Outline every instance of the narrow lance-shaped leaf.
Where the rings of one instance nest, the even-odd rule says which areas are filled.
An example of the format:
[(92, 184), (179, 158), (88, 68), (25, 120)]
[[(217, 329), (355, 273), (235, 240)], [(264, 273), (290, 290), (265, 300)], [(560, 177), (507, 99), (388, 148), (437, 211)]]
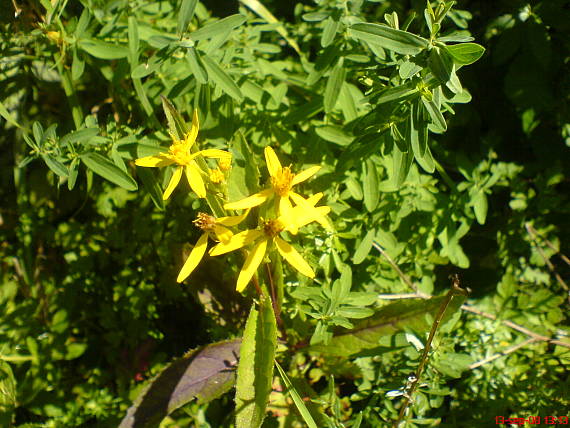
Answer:
[(181, 140), (188, 131), (186, 123), (172, 102), (165, 97), (161, 96), (163, 108), (167, 121), (169, 129), (169, 132)]
[(408, 140), (406, 140), (407, 150), (405, 151), (401, 150), (399, 146), (395, 143), (392, 151), (393, 165), (393, 179), (395, 187), (398, 188), (403, 184), (407, 177), (412, 163), (414, 158), (414, 155), (412, 151), (411, 146)]
[(137, 398), (120, 424), (119, 428), (149, 428), (158, 426), (166, 416), (195, 398), (200, 402), (208, 402), (218, 397), (229, 390), (235, 384), (235, 367), (242, 339), (235, 339), (230, 341), (218, 342), (190, 352), (180, 359), (175, 361), (169, 365), (147, 385)]
[(236, 428), (259, 428), (263, 421), (271, 389), (275, 351), (277, 340), (277, 331), (276, 322), (270, 298), (265, 294), (261, 296), (259, 311), (252, 307), (245, 328), (238, 367), (235, 403), (236, 401)]
[(290, 395), (302, 418), (309, 428), (317, 428), (317, 425), (306, 406), (301, 397), (292, 384), (286, 373), (277, 362), (275, 362), (276, 366), (285, 386), (286, 390)]
[(81, 161), (91, 170), (102, 177), (128, 190), (132, 191), (137, 190), (138, 187), (136, 181), (130, 176), (106, 158), (99, 154), (94, 152), (81, 155)]
[(321, 46), (324, 48), (328, 46), (333, 42), (337, 32), (340, 23), (337, 17), (331, 15), (325, 22), (323, 31), (321, 39)]
[(195, 41), (212, 38), (220, 34), (224, 33), (229, 29), (237, 28), (241, 25), (246, 21), (246, 17), (240, 14), (234, 14), (211, 24), (209, 24), (195, 31), (190, 34), (190, 38)]
[(187, 27), (193, 16), (198, 0), (183, 0), (180, 9), (177, 26), (177, 32), (180, 36), (186, 31)]
[(49, 168), (51, 170), (56, 174), (61, 177), (67, 177), (68, 175), (68, 170), (65, 166), (65, 165), (52, 156), (48, 154), (44, 154), (43, 153), (42, 158), (46, 164)]
[(343, 66), (343, 58), (341, 57), (329, 76), (325, 90), (324, 97), (324, 108), (327, 113), (331, 112), (334, 108), (340, 93), (343, 84), (346, 76), (346, 71)]
[(231, 97), (240, 102), (244, 97), (239, 88), (230, 76), (213, 60), (207, 55), (203, 55), (202, 58), (203, 63), (206, 68), (208, 75), (223, 91)]
[(110, 60), (115, 59), (119, 59), (127, 57), (129, 54), (129, 49), (125, 46), (102, 41), (93, 39), (84, 39), (79, 42), (79, 47), (91, 55), (97, 58)]
[(375, 164), (371, 159), (367, 159), (365, 165), (363, 186), (364, 202), (366, 208), (368, 212), (372, 212), (377, 207), (379, 200), (378, 175)]
[(363, 41), (379, 45), (386, 49), (405, 55), (416, 55), (429, 46), (429, 41), (421, 37), (406, 31), (399, 30), (383, 25), (371, 23), (358, 23), (350, 26), (350, 32), (352, 36)]
[(432, 72), (442, 83), (446, 83), (450, 80), (453, 69), (453, 61), (449, 54), (445, 50), (435, 47), (430, 51), (429, 62), (429, 66)]
[(191, 71), (194, 76), (198, 82), (202, 85), (208, 83), (208, 75), (204, 67), (201, 62), (200, 58), (198, 54), (194, 48), (189, 48), (187, 54), (187, 60)]

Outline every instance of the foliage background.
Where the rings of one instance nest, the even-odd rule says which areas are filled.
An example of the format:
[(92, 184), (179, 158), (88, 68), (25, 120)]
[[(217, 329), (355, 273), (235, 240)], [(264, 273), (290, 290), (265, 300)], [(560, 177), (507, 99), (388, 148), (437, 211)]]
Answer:
[[(413, 165), (410, 179), (398, 190), (388, 187), (388, 165), (379, 149), (365, 166), (356, 159), (350, 169), (334, 168), (344, 145), (327, 140), (313, 130), (331, 120), (320, 112), (314, 117), (279, 120), (324, 91), (324, 78), (310, 88), (298, 83), (306, 77), (293, 50), (273, 31), (261, 31), (253, 23), (257, 18), (236, 2), (231, 8), (204, 0), (196, 14), (200, 22), (242, 11), (249, 21), (231, 37), (235, 46), (246, 45), (233, 77), (242, 86), (243, 102), (223, 94), (214, 86), (197, 94), (187, 73), (174, 65), (143, 81), (153, 114), (147, 116), (130, 79), (132, 60), (106, 61), (76, 49), (86, 68), (77, 80), (78, 102), (89, 126), (100, 126), (107, 140), (90, 143), (129, 163), (133, 142), (153, 144), (167, 139), (158, 95), (166, 93), (188, 117), (195, 104), (206, 114), (201, 139), (217, 144), (232, 140), (236, 128), (244, 128), (256, 154), (275, 140), (295, 164), (324, 163), (326, 173), (309, 184), (314, 191), (326, 190), (340, 240), (328, 254), (307, 238), (307, 257), (320, 264), (327, 280), (336, 278), (335, 265), (353, 263), (353, 290), (384, 294), (410, 292), (390, 265), (374, 249), (353, 259), (365, 237), (379, 239), (404, 272), (427, 293), (441, 293), (449, 286), (448, 275), (458, 271), (471, 291), (470, 304), (548, 337), (568, 337), (568, 292), (557, 278), (568, 280), (570, 269), (559, 256), (568, 252), (570, 114), (569, 109), (569, 28), (564, 1), (523, 2), (503, 0), (495, 2), (459, 1), (446, 25), (468, 30), (488, 50), (481, 60), (458, 73), (473, 97), (471, 103), (454, 105), (446, 134), (431, 134), (429, 146), (447, 174), (428, 174)], [(144, 187), (134, 193), (82, 170), (72, 191), (39, 159), (25, 159), (31, 151), (19, 130), (3, 119), (0, 200), (1, 281), (0, 346), (5, 424), (13, 418), (14, 426), (116, 426), (144, 382), (173, 358), (197, 346), (240, 335), (250, 302), (233, 291), (235, 272), (225, 262), (210, 258), (185, 286), (174, 280), (191, 243), (199, 236), (190, 222), (200, 203), (179, 192), (163, 211)], [(464, 312), (459, 322), (442, 336), (415, 409), (423, 425), (490, 426), (493, 416), (568, 415), (569, 349), (538, 341), (472, 370), (469, 365), (501, 352), (527, 337), (495, 321)], [(56, 123), (59, 138), (75, 129), (54, 56), (62, 48), (47, 33), (58, 28), (39, 25), (46, 9), (37, 1), (18, 2), (24, 12), (15, 20), (11, 8), (2, 9), (0, 83), (3, 106), (27, 128), (38, 120), (44, 130)], [(397, 335), (385, 340), (390, 346), (377, 355), (339, 361), (299, 354), (290, 361), (289, 374), (321, 401), (329, 420), (348, 424), (362, 411), (365, 426), (380, 426), (393, 416), (394, 401), (385, 394), (401, 387), (418, 362), (418, 350)], [(321, 24), (301, 20), (301, 15), (336, 2), (263, 2), (282, 21), (313, 62), (320, 50)], [(173, 414), (166, 425), (228, 426), (232, 421), (232, 396), (228, 394), (206, 405), (190, 404)], [(117, 16), (122, 24), (107, 35), (126, 39), (126, 2), (68, 2), (61, 20), (75, 23), (85, 6), (94, 11), (98, 30)], [(137, 2), (138, 19), (174, 32), (176, 28), (176, 2)], [(384, 13), (397, 11), (402, 21), (413, 10), (423, 17), (423, 1), (365, 2), (365, 19), (370, 22), (382, 22)], [(316, 325), (294, 293), (288, 293), (290, 329), (302, 339), (312, 335)], [(378, 199), (363, 196), (358, 182), (365, 182), (371, 168), (377, 169)], [(451, 218), (456, 222), (447, 229), (453, 245), (440, 236), (442, 224)], [(265, 58), (265, 75), (252, 67), (251, 58)], [(277, 426), (281, 414), (277, 404), (266, 426)], [(145, 56), (160, 49), (141, 37)], [(268, 97), (285, 90), (281, 102)], [(332, 115), (332, 123), (342, 123), (342, 114)], [(335, 376), (336, 387), (330, 391), (330, 374)]]

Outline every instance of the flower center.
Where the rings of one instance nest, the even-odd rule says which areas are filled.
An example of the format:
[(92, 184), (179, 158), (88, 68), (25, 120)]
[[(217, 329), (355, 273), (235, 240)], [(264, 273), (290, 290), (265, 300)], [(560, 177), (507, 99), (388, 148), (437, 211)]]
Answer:
[(177, 164), (182, 165), (187, 165), (192, 159), (189, 152), (187, 145), (180, 143), (176, 143), (171, 145), (169, 149), (169, 155)]
[(276, 176), (271, 176), (271, 183), (274, 190), (279, 196), (283, 197), (287, 196), (292, 186), (292, 181), (295, 175), (291, 171), (289, 167), (283, 167), (280, 172), (278, 172)]
[(193, 219), (193, 224), (197, 227), (205, 231), (211, 231), (213, 230), (215, 225), (216, 225), (216, 218), (208, 214), (201, 212), (199, 212), (196, 219), (194, 221)]
[(266, 235), (270, 237), (274, 237), (278, 235), (280, 232), (284, 230), (285, 226), (277, 219), (272, 219), (274, 220), (268, 220), (264, 222), (263, 226), (263, 230)]

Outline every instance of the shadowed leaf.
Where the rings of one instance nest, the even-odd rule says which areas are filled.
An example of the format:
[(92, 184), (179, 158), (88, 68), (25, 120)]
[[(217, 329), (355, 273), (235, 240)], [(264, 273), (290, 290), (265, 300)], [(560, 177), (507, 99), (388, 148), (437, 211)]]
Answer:
[(208, 402), (218, 397), (229, 390), (235, 383), (235, 368), (241, 343), (241, 338), (228, 341), (218, 342), (190, 352), (180, 359), (167, 366), (142, 392), (128, 411), (119, 428), (145, 428), (158, 426), (162, 419), (175, 410), (195, 398), (201, 402)]

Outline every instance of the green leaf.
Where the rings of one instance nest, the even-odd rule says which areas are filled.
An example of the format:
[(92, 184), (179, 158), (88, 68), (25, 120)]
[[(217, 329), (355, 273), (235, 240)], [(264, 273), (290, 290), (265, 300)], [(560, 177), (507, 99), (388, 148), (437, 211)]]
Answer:
[(85, 67), (85, 61), (82, 60), (76, 50), (74, 50), (73, 53), (71, 71), (71, 77), (73, 81), (77, 81), (83, 74)]
[(13, 115), (8, 111), (4, 104), (0, 101), (0, 116), (1, 116), (9, 123), (19, 128), (23, 128), (22, 127), (17, 121)]
[(432, 122), (436, 127), (438, 131), (443, 132), (447, 130), (447, 125), (443, 116), (433, 99), (429, 100), (428, 101), (425, 97), (421, 97), (422, 102), (426, 110), (431, 118)]
[(137, 19), (133, 16), (129, 16), (128, 21), (128, 36), (129, 58), (129, 62), (131, 66), (131, 73), (138, 63), (139, 37)]
[(49, 154), (43, 154), (41, 157), (49, 168), (51, 170), (56, 174), (61, 177), (68, 177), (68, 169), (59, 161), (54, 157)]
[(94, 39), (83, 39), (77, 44), (80, 48), (89, 54), (97, 58), (110, 60), (115, 59), (119, 59), (127, 57), (129, 54), (129, 49), (125, 46), (106, 42)]
[(389, 88), (380, 93), (380, 97), (376, 100), (376, 104), (381, 104), (386, 103), (391, 101), (402, 100), (415, 94), (419, 92), (416, 84), (411, 82), (400, 86)]
[(363, 262), (370, 252), (374, 238), (376, 233), (374, 229), (370, 229), (366, 234), (356, 249), (353, 258), (353, 264), (359, 264)]
[(428, 134), (427, 125), (423, 117), (423, 105), (419, 101), (412, 104), (412, 109), (409, 115), (407, 130), (408, 143), (411, 147), (416, 158), (420, 158), (424, 156), (427, 146), (427, 138)]
[(292, 384), (286, 373), (282, 368), (276, 360), (275, 364), (280, 375), (282, 379), (287, 392), (291, 395), (291, 397), (301, 416), (306, 424), (308, 428), (317, 428), (317, 424), (312, 417), (303, 400)]
[(138, 186), (135, 180), (129, 175), (123, 171), (108, 159), (97, 153), (87, 153), (80, 156), (82, 161), (89, 169), (109, 181), (127, 190), (133, 191), (137, 190)]
[(394, 144), (392, 155), (393, 161), (393, 181), (396, 188), (398, 188), (403, 184), (407, 177), (412, 163), (414, 158), (414, 155), (410, 146), (408, 142), (408, 146), (406, 151), (402, 151), (397, 144)]
[(218, 35), (223, 34), (229, 30), (236, 28), (243, 24), (246, 20), (246, 17), (240, 14), (234, 14), (213, 23), (207, 25), (195, 31), (190, 34), (190, 38), (195, 41), (210, 39)]
[(484, 47), (478, 44), (474, 43), (460, 43), (462, 44), (451, 45), (445, 46), (445, 49), (457, 64), (462, 65), (469, 65), (477, 61), (483, 55), (485, 51)]
[(177, 30), (177, 34), (182, 35), (187, 29), (188, 25), (192, 18), (194, 14), (195, 9), (198, 2), (198, 0), (183, 0), (181, 5), (180, 10), (178, 17)]
[(336, 144), (340, 146), (346, 146), (350, 144), (354, 139), (353, 137), (344, 132), (342, 128), (338, 126), (334, 125), (323, 125), (315, 128), (316, 134), (323, 139), (329, 142)]
[(99, 132), (99, 128), (93, 127), (89, 127), (91, 128), (86, 128), (74, 131), (62, 137), (60, 141), (60, 145), (66, 145), (72, 143), (79, 143), (81, 144), (86, 143), (92, 138), (96, 136)]
[(353, 329), (345, 330), (333, 336), (328, 344), (321, 344), (313, 345), (308, 348), (308, 352), (316, 352), (332, 356), (346, 357), (363, 352), (373, 350), (380, 347), (380, 339), (384, 336), (390, 336), (398, 332), (410, 330), (421, 335), (431, 329), (428, 314), (434, 317), (444, 297), (437, 297), (429, 299), (410, 299), (397, 302), (384, 306), (371, 317), (357, 324)]
[(327, 82), (324, 95), (324, 108), (326, 113), (330, 113), (334, 108), (342, 88), (346, 75), (346, 71), (343, 66), (343, 58), (341, 57), (329, 76)]
[(75, 157), (71, 162), (69, 168), (69, 174), (67, 183), (68, 185), (68, 189), (71, 190), (75, 187), (76, 180), (78, 175), (79, 163), (79, 158)]
[(450, 55), (444, 50), (438, 47), (434, 47), (430, 53), (429, 62), (429, 66), (435, 77), (443, 83), (445, 83), (450, 80), (453, 69), (453, 61)]
[(220, 87), (223, 91), (231, 97), (238, 101), (242, 101), (243, 96), (239, 88), (230, 76), (213, 60), (207, 55), (202, 55), (202, 61), (207, 71), (208, 75), (214, 83)]
[(237, 373), (236, 394), (235, 398), (236, 406), (236, 428), (258, 428), (262, 424), (271, 389), (275, 351), (277, 343), (277, 330), (275, 317), (270, 298), (266, 295), (261, 295), (258, 312), (253, 305), (245, 327)]
[(358, 39), (371, 43), (379, 45), (383, 48), (405, 55), (416, 55), (429, 46), (429, 41), (421, 37), (406, 31), (399, 30), (383, 25), (371, 23), (359, 23), (351, 26), (350, 31), (351, 35)]
[(321, 39), (321, 45), (324, 49), (333, 42), (339, 27), (339, 20), (331, 16), (325, 22), (323, 31)]
[(473, 195), (471, 199), (471, 203), (473, 207), (478, 224), (484, 224), (485, 222), (488, 210), (488, 198), (483, 190), (479, 190)]
[(233, 158), (232, 167), (228, 181), (228, 201), (237, 201), (257, 192), (258, 190), (258, 182), (259, 172), (254, 155), (249, 144), (240, 130), (234, 134), (230, 147)]
[(169, 130), (170, 133), (181, 140), (188, 131), (188, 128), (185, 121), (180, 114), (172, 102), (165, 97), (161, 95), (163, 110), (167, 119)]
[(200, 403), (209, 402), (225, 393), (235, 384), (235, 366), (237, 362), (236, 356), (239, 351), (241, 340), (235, 339), (230, 341), (217, 342), (189, 352), (179, 359), (168, 365), (164, 370), (148, 383), (140, 393), (120, 424), (119, 428), (155, 428), (169, 414), (196, 398)]
[(379, 192), (378, 183), (379, 185), (378, 175), (376, 167), (374, 163), (371, 159), (367, 159), (365, 165), (363, 173), (364, 173), (363, 184), (364, 204), (368, 212), (374, 211), (378, 204), (379, 200)]
[(16, 406), (17, 391), (16, 384), (16, 380), (10, 365), (6, 362), (0, 359), (0, 426), (11, 427)]
[(194, 48), (188, 48), (187, 58), (186, 56), (191, 71), (198, 83), (202, 84), (206, 84), (208, 81), (208, 75), (206, 70), (202, 64), (201, 60), (198, 54)]

